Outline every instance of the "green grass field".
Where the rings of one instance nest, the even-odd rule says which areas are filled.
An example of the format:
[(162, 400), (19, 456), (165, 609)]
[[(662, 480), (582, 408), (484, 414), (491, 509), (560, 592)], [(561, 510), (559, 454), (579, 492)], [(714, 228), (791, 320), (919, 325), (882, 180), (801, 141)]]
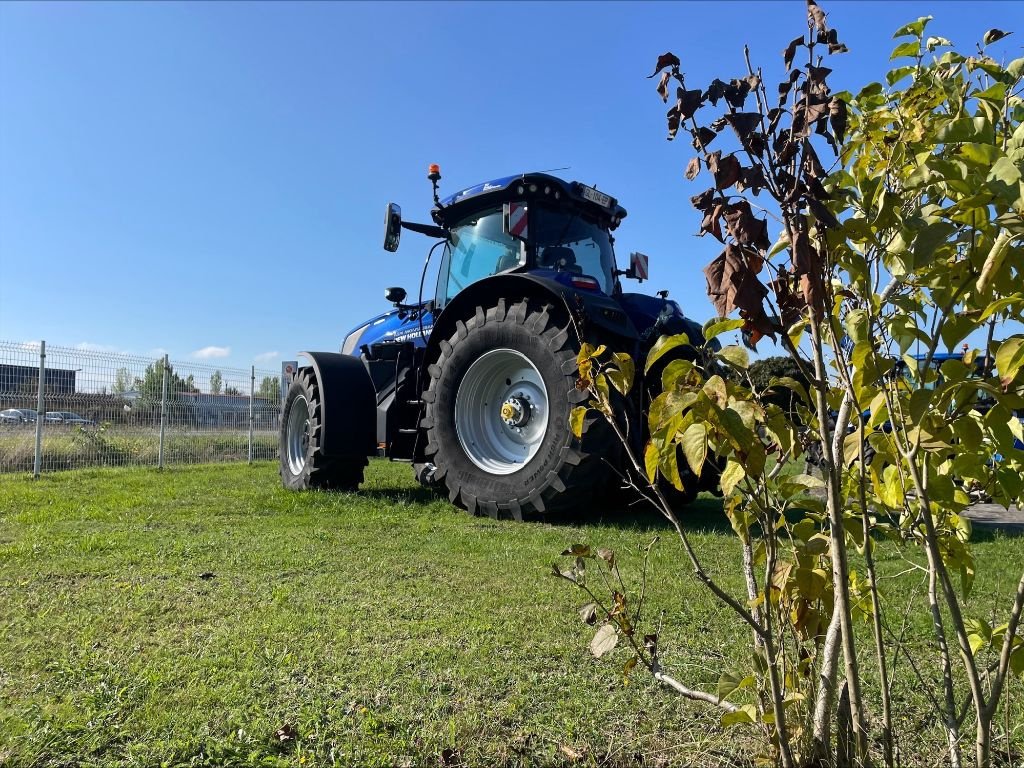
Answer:
[[(720, 674), (745, 659), (747, 635), (687, 573), (679, 547), (654, 515), (619, 510), (525, 524), (470, 517), (413, 485), (408, 466), (374, 461), (361, 494), (284, 493), (271, 464), (91, 470), (44, 475), (38, 482), (19, 476), (0, 477), (0, 766), (311, 765), (682, 765), (747, 764), (756, 759), (754, 734), (742, 726), (722, 729), (716, 711), (678, 699), (637, 672), (626, 686), (620, 670), (629, 656), (623, 648), (598, 661), (586, 649), (592, 633), (576, 616), (581, 596), (547, 573), (561, 550), (576, 541), (611, 547), (620, 554), (627, 576), (638, 572), (640, 547), (662, 534), (652, 559), (651, 616), (663, 609), (663, 657), (667, 667), (691, 685), (714, 688)], [(969, 612), (988, 618), (1004, 609), (1024, 562), (1024, 540), (989, 535), (976, 544), (979, 574)], [(895, 670), (904, 762), (941, 765), (941, 736), (920, 685), (902, 659)], [(736, 540), (721, 520), (720, 503), (708, 497), (686, 512), (697, 548), (724, 585), (739, 594)], [(920, 578), (888, 582), (892, 609), (915, 600), (907, 639), (921, 654), (931, 645)], [(1024, 686), (1015, 678), (1010, 693), (1014, 749), (1024, 748)], [(904, 559), (889, 554), (880, 565), (889, 574), (907, 569)], [(274, 733), (286, 724), (296, 737), (282, 743)]]

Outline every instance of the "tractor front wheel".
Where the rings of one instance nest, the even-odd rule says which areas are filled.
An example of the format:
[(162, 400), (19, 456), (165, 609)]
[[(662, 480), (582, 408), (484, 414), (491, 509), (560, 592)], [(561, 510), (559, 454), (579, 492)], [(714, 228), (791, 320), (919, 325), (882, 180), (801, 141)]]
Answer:
[(363, 471), (368, 462), (364, 457), (344, 458), (324, 455), (322, 448), (325, 427), (322, 420), (322, 399), (316, 376), (311, 368), (301, 368), (287, 394), (282, 414), (280, 445), (280, 472), (283, 485), (290, 490), (324, 489), (337, 490), (356, 490), (363, 479)]

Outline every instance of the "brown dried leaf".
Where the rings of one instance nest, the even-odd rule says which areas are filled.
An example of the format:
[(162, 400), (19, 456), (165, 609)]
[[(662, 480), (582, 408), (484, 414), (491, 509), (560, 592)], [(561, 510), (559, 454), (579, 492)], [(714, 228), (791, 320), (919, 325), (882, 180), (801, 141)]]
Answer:
[(777, 163), (784, 165), (790, 162), (796, 155), (799, 150), (800, 142), (794, 141), (788, 141), (783, 146), (782, 150), (777, 155)]
[(822, 179), (827, 175), (822, 165), (812, 144), (809, 140), (805, 140), (803, 147), (804, 152), (803, 157), (803, 173), (805, 178)]
[(786, 272), (782, 270), (778, 279), (772, 281), (768, 284), (774, 293), (776, 306), (778, 307), (783, 325), (788, 328), (799, 321), (805, 306), (801, 297), (792, 291)]
[(768, 186), (762, 170), (760, 166), (755, 166), (751, 167), (743, 167), (740, 180), (736, 185), (737, 191), (742, 192), (746, 189), (750, 189), (754, 195), (758, 194), (760, 190)]
[(812, 83), (821, 84), (825, 83), (828, 75), (832, 73), (833, 69), (826, 67), (808, 66), (806, 70), (808, 75), (808, 78)]
[(771, 108), (768, 113), (769, 122), (768, 129), (768, 133), (770, 134), (774, 133), (781, 118), (786, 112), (786, 110), (779, 108)]
[(740, 179), (741, 171), (741, 166), (737, 158), (731, 154), (723, 157), (720, 150), (708, 156), (707, 166), (714, 176), (716, 188), (722, 190), (731, 186)]
[(730, 242), (719, 256), (703, 269), (707, 282), (707, 293), (720, 316), (725, 317), (738, 308), (753, 316), (763, 315), (763, 300), (767, 293), (767, 288), (761, 284), (746, 257), (749, 253), (757, 262), (758, 269), (763, 262), (757, 254), (747, 251)]
[(790, 72), (788, 79), (779, 83), (778, 87), (779, 101), (780, 105), (784, 103), (796, 81), (799, 79), (803, 72), (801, 69), (795, 69)]
[(724, 93), (724, 97), (727, 103), (735, 109), (742, 109), (744, 105), (746, 97), (751, 89), (750, 83), (746, 78), (732, 80), (726, 87)]
[(648, 76), (648, 79), (654, 78), (657, 74), (667, 67), (677, 67), (680, 65), (680, 61), (677, 56), (670, 52), (668, 52), (658, 57), (655, 70), (652, 74)]
[(686, 180), (692, 180), (699, 174), (701, 166), (700, 158), (694, 157), (689, 160), (685, 173)]
[(710, 101), (716, 107), (718, 102), (724, 95), (728, 84), (716, 77), (709, 86), (704, 95), (705, 99)]
[(679, 129), (681, 120), (677, 105), (668, 110), (666, 114), (668, 129), (668, 140), (670, 141), (674, 139)]
[(827, 44), (830, 55), (831, 54), (844, 53), (849, 51), (846, 45), (838, 41), (838, 34), (836, 29), (828, 29), (824, 35), (818, 33), (818, 41)]
[(749, 135), (743, 143), (745, 148), (755, 156), (759, 156), (763, 155), (767, 147), (767, 140), (764, 134), (759, 132), (754, 132)]
[(668, 95), (668, 83), (671, 76), (670, 72), (667, 71), (662, 73), (657, 89), (658, 94), (661, 96), (663, 102), (667, 103)]
[(845, 102), (838, 98), (833, 98), (828, 105), (829, 111), (829, 119), (833, 133), (837, 142), (842, 143), (844, 139), (848, 120), (847, 107)]
[(805, 44), (805, 40), (803, 36), (801, 36), (792, 40), (784, 51), (783, 54), (786, 71), (789, 71), (796, 54), (797, 47)]
[(699, 89), (689, 90), (679, 87), (677, 90), (677, 107), (683, 119), (689, 119), (699, 108), (703, 102), (702, 91)]
[(721, 228), (721, 217), (724, 207), (720, 202), (712, 208), (706, 211), (702, 219), (699, 233), (702, 237), (705, 234), (710, 234), (720, 241), (724, 243), (724, 238)]
[(712, 187), (695, 196), (691, 197), (691, 203), (694, 208), (701, 211), (706, 212), (712, 208), (715, 204), (715, 198), (716, 190)]
[(726, 207), (723, 214), (727, 229), (737, 243), (743, 246), (753, 246), (763, 253), (771, 246), (768, 236), (767, 221), (753, 215), (749, 202), (744, 200)]
[(285, 723), (280, 728), (275, 731), (275, 736), (281, 744), (292, 741), (296, 738), (296, 730), (292, 725)]
[(808, 24), (814, 26), (819, 32), (823, 32), (827, 30), (826, 21), (826, 15), (822, 9), (812, 0), (807, 0), (808, 16)]
[(761, 117), (760, 113), (752, 112), (735, 112), (724, 115), (723, 118), (732, 128), (737, 135), (741, 142), (745, 142), (751, 133), (759, 126)]
[(701, 126), (695, 131), (690, 131), (693, 138), (692, 144), (694, 148), (700, 151), (705, 151), (710, 144), (717, 136), (716, 132), (705, 126)]
[(571, 762), (575, 762), (583, 758), (584, 753), (577, 751), (566, 745), (560, 745), (559, 749), (566, 758)]

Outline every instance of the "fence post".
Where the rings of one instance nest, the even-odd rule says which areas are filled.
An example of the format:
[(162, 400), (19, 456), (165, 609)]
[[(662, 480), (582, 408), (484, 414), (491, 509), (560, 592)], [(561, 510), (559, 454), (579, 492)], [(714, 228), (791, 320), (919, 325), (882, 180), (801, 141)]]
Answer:
[(166, 353), (163, 359), (162, 392), (160, 415), (159, 445), (158, 452), (158, 468), (162, 469), (164, 464), (164, 445), (166, 414), (166, 407), (168, 384), (168, 371), (169, 367), (168, 356)]
[(40, 344), (40, 354), (38, 388), (36, 428), (35, 439), (34, 466), (34, 478), (39, 479), (41, 471), (42, 449), (42, 433), (45, 420), (44, 402), (45, 384), (45, 339)]
[(251, 365), (250, 395), (249, 398), (249, 422), (248, 445), (248, 462), (250, 465), (253, 461), (254, 418), (254, 402), (255, 380), (255, 367)]

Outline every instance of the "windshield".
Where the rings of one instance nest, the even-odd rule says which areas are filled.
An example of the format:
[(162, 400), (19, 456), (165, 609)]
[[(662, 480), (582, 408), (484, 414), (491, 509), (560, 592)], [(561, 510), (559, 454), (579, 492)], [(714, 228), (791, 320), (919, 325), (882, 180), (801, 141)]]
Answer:
[(614, 283), (613, 273), (614, 259), (611, 241), (608, 231), (579, 211), (562, 210), (538, 204), (531, 214), (530, 226), (533, 245), (537, 254), (537, 267), (544, 269), (552, 269), (593, 277), (598, 281), (603, 292), (610, 295), (613, 291)]
[(485, 277), (514, 268), (521, 264), (521, 243), (503, 231), (501, 207), (486, 210), (462, 221), (451, 228), (449, 242), (440, 269), (436, 298), (438, 306), (442, 306), (467, 286)]

